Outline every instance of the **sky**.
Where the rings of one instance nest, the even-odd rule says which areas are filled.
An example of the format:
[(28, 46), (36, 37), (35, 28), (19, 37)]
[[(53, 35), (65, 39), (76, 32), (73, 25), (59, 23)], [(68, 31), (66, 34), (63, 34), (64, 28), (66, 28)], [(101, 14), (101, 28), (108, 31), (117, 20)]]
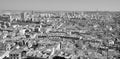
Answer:
[(92, 11), (90, 10), (95, 11), (119, 11), (120, 9), (120, 0), (0, 0), (0, 10), (34, 10), (49, 11), (62, 11), (60, 10), (69, 11)]

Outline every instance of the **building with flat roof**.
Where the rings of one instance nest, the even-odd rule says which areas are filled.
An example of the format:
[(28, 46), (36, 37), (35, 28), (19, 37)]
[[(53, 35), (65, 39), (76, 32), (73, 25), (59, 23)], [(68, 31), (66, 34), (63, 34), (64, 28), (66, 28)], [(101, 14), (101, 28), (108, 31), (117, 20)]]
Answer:
[(26, 51), (23, 51), (23, 49), (16, 49), (18, 50), (14, 50), (9, 53), (9, 59), (21, 59), (25, 57), (26, 57)]
[(9, 59), (22, 59), (21, 56), (22, 58), (21, 54), (22, 50), (20, 49), (16, 50), (14, 50), (10, 52), (9, 57)]

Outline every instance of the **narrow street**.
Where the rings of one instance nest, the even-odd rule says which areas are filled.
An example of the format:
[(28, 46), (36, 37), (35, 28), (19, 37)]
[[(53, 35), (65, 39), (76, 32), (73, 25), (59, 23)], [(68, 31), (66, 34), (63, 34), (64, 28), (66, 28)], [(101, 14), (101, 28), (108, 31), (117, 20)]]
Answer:
[(0, 58), (1, 59), (5, 57), (6, 55), (8, 58), (10, 51), (6, 51)]

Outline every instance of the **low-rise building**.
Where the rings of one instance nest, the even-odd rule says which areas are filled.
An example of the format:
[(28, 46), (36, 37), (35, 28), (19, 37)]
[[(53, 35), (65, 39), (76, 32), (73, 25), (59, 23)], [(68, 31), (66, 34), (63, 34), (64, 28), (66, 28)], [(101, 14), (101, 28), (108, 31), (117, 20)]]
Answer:
[(22, 59), (21, 56), (22, 58), (21, 53), (22, 52), (19, 48), (19, 50), (15, 50), (11, 51), (9, 55), (9, 59)]
[(11, 51), (9, 54), (9, 59), (21, 59), (26, 57), (26, 51), (23, 51), (23, 49), (18, 49)]

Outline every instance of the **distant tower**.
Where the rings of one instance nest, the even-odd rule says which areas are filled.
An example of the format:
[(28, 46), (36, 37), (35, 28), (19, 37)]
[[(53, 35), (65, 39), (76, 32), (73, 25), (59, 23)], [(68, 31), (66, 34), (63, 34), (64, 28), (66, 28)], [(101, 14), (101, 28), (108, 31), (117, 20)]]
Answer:
[(24, 20), (24, 12), (22, 12), (21, 15), (21, 20)]
[(28, 18), (28, 13), (26, 12), (24, 12), (24, 20), (25, 22)]

